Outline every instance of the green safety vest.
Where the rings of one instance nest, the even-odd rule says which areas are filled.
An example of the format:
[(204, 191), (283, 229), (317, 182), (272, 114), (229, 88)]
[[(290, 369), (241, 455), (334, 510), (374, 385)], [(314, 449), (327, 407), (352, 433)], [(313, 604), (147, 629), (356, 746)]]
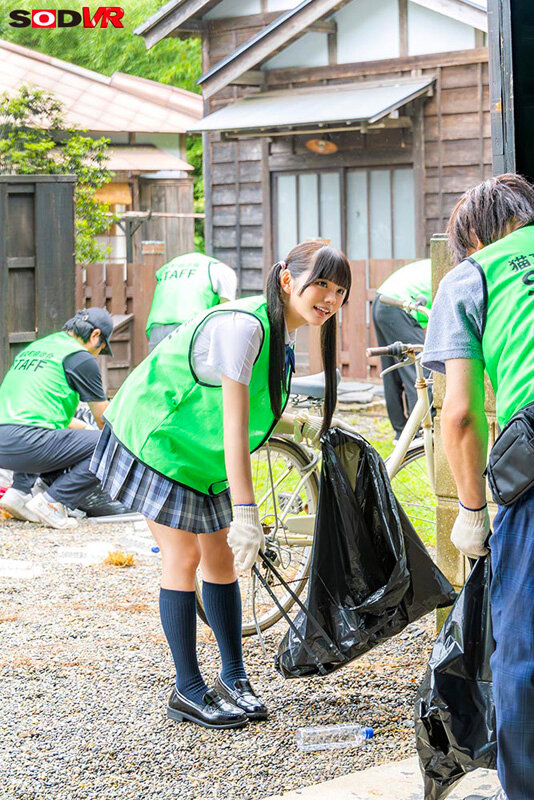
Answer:
[(70, 387), (67, 381), (63, 366), (64, 359), (71, 354), (86, 349), (77, 340), (65, 332), (58, 332), (37, 340), (29, 345), (16, 356), (0, 387), (0, 424), (16, 424), (58, 429), (67, 427), (72, 420), (80, 400), (79, 394)]
[[(419, 296), (424, 296), (427, 301), (427, 308), (431, 308), (432, 295), (431, 259), (423, 259), (403, 266), (394, 271), (381, 285), (377, 290), (378, 293), (406, 301), (414, 301)], [(428, 320), (425, 315), (414, 311), (406, 311), (417, 320), (421, 327), (426, 327)]]
[(498, 424), (502, 428), (516, 412), (534, 399), (534, 226), (530, 225), (518, 229), (473, 254), (469, 259), (482, 273), (487, 293), (487, 308), (482, 343), (485, 366), (496, 396), (496, 411)]
[[(211, 315), (236, 311), (255, 316), (261, 323), (264, 332), (261, 347), (252, 369), (250, 385), (249, 440), (250, 453), (257, 450), (268, 438), (276, 422), (271, 409), (268, 385), (270, 328), (264, 296), (253, 296), (219, 306), (190, 321), (174, 331), (130, 374), (106, 410), (105, 417), (119, 441), (138, 459), (156, 471), (184, 486), (204, 494), (218, 494), (228, 487), (224, 455), (222, 391), (221, 385), (205, 384), (194, 374), (192, 360), (194, 341)], [(287, 402), (287, 390), (282, 401)]]
[(183, 323), (199, 313), (218, 304), (221, 298), (213, 290), (210, 274), (210, 266), (219, 262), (202, 254), (190, 253), (175, 258), (161, 267), (156, 273), (156, 279), (157, 283), (146, 327), (146, 333), (148, 338), (152, 326), (156, 324), (166, 324)]

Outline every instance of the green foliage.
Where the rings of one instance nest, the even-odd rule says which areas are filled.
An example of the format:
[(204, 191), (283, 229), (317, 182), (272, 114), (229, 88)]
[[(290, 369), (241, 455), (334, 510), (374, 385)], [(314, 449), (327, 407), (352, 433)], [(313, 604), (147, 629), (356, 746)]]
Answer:
[[(0, 38), (104, 74), (110, 75), (117, 70), (200, 93), (200, 88), (196, 82), (202, 73), (200, 40), (171, 38), (162, 40), (152, 50), (147, 50), (142, 37), (133, 35), (133, 30), (164, 4), (165, 0), (130, 0), (118, 4), (125, 9), (122, 30), (113, 27), (89, 29), (78, 27), (58, 29), (14, 28), (9, 25), (9, 12), (17, 8), (48, 9), (68, 8), (76, 11), (87, 5), (92, 12), (105, 3), (100, 0), (43, 0), (36, 0), (26, 5), (18, 0), (0, 0)], [(202, 146), (200, 137), (188, 137), (187, 158), (195, 167), (194, 175), (195, 211), (202, 212), (204, 208), (202, 172)], [(195, 247), (200, 252), (204, 252), (204, 229), (203, 220), (195, 220)]]
[(76, 223), (76, 243), (77, 259), (79, 263), (91, 263), (102, 258), (106, 253), (93, 238), (109, 229), (110, 220), (104, 215), (110, 207), (94, 200), (94, 191), (111, 180), (113, 173), (106, 169), (108, 139), (103, 137), (95, 141), (68, 127), (64, 117), (62, 104), (50, 94), (36, 89), (23, 86), (17, 95), (11, 97), (6, 94), (0, 96), (0, 174), (74, 174), (78, 177), (75, 189)]

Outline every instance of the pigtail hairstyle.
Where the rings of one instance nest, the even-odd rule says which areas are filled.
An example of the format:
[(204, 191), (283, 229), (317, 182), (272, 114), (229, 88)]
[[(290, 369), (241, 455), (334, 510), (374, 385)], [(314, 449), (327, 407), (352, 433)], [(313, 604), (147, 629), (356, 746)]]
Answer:
[(449, 247), (452, 257), (460, 261), (475, 249), (477, 238), (484, 247), (509, 234), (513, 228), (534, 223), (534, 188), (523, 176), (512, 173), (506, 173), (485, 180), (464, 193), (452, 211), (447, 227)]
[[(295, 246), (288, 254), (286, 260), (275, 264), (268, 277), (266, 290), (268, 314), (271, 327), (270, 350), (269, 385), (271, 407), (275, 418), (279, 419), (282, 412), (282, 392), (286, 382), (285, 365), (285, 327), (283, 294), (280, 284), (280, 272), (287, 267), (295, 279), (307, 272), (311, 273), (298, 293), (303, 293), (307, 287), (321, 279), (330, 281), (346, 289), (343, 304), (348, 300), (351, 283), (350, 265), (345, 255), (338, 250), (328, 246), (321, 240), (313, 240)], [(325, 393), (322, 435), (329, 429), (337, 400), (337, 381), (336, 372), (337, 350), (337, 318), (333, 316), (325, 322), (321, 329), (321, 349), (323, 366), (325, 373)]]
[(275, 419), (279, 419), (282, 414), (282, 391), (286, 381), (285, 368), (285, 330), (284, 307), (280, 282), (280, 273), (286, 266), (284, 262), (277, 262), (271, 269), (267, 279), (266, 289), (267, 311), (270, 324), (269, 371), (268, 379), (271, 408)]

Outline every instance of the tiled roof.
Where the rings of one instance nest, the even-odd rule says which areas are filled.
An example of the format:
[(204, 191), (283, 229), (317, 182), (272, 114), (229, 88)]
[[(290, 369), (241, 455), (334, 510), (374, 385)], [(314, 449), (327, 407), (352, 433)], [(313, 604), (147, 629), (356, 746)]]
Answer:
[(23, 85), (32, 85), (51, 92), (65, 105), (66, 115), (70, 123), (90, 131), (101, 132), (123, 132), (180, 133), (186, 132), (194, 121), (202, 118), (202, 98), (195, 93), (128, 74), (118, 72), (109, 77), (70, 63), (0, 39), (0, 92), (15, 92)]

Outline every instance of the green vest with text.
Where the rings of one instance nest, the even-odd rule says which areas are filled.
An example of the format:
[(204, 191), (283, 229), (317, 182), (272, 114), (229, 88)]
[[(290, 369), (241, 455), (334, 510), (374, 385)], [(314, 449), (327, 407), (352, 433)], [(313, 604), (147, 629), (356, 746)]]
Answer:
[(146, 333), (149, 337), (151, 327), (156, 324), (181, 324), (201, 312), (218, 304), (220, 299), (213, 289), (210, 274), (210, 266), (219, 262), (202, 254), (190, 253), (175, 258), (161, 267), (156, 273), (156, 279), (157, 283), (149, 316), (147, 322)]
[[(415, 301), (418, 296), (424, 296), (427, 301), (426, 307), (430, 309), (432, 300), (431, 259), (424, 259), (406, 265), (394, 271), (381, 285), (376, 291), (382, 294), (406, 301)], [(428, 320), (425, 315), (414, 311), (406, 311), (418, 321), (421, 327), (426, 327)]]
[[(187, 487), (204, 494), (218, 494), (228, 487), (224, 455), (222, 391), (221, 385), (204, 384), (195, 374), (192, 361), (193, 343), (210, 315), (236, 311), (252, 315), (260, 321), (263, 331), (261, 348), (252, 369), (250, 384), (249, 441), (250, 453), (259, 448), (269, 436), (275, 424), (270, 402), (268, 384), (270, 328), (267, 313), (266, 299), (262, 296), (253, 296), (220, 306), (186, 323), (169, 335), (128, 377), (106, 411), (105, 416), (118, 440), (136, 457), (154, 470)], [(282, 400), (287, 401), (287, 391)]]
[(534, 226), (527, 226), (516, 230), (498, 241), (473, 254), (469, 260), (478, 266), (484, 274), (487, 293), (487, 310), (482, 345), (485, 366), (496, 396), (496, 411), (498, 424), (502, 428), (516, 412), (534, 399)]
[(37, 340), (29, 345), (16, 356), (0, 387), (0, 424), (15, 424), (36, 426), (52, 429), (66, 428), (72, 420), (80, 400), (79, 395), (68, 384), (63, 367), (63, 362), (67, 355), (86, 349), (80, 343), (66, 332), (58, 332)]

